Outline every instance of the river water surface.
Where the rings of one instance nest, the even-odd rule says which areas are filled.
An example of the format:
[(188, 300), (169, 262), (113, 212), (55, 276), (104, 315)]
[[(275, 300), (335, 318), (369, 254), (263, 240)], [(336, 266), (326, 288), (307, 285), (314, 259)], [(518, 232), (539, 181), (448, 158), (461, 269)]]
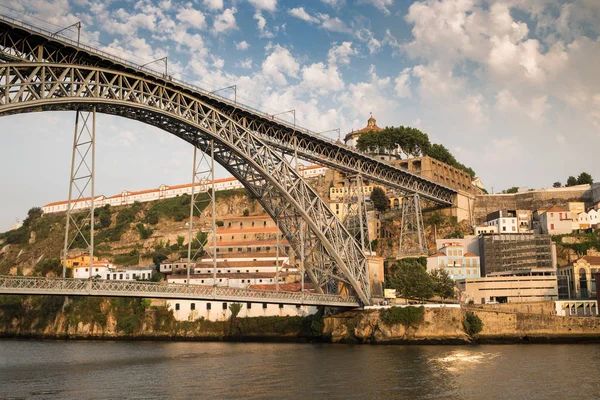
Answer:
[(0, 398), (7, 399), (338, 399), (600, 399), (600, 345), (516, 345), (448, 346), (361, 346), (318, 344), (212, 343), (195, 342), (44, 341), (0, 340)]

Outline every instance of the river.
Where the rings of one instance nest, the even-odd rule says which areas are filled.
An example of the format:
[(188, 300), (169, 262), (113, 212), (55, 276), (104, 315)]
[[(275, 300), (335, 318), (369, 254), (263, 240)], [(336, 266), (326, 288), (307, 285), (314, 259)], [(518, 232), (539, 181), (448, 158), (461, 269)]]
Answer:
[(0, 340), (0, 398), (5, 399), (318, 399), (560, 399), (584, 399), (600, 398), (600, 345), (492, 345), (470, 346), (390, 346), (310, 344), (229, 343), (183, 342), (68, 341)]

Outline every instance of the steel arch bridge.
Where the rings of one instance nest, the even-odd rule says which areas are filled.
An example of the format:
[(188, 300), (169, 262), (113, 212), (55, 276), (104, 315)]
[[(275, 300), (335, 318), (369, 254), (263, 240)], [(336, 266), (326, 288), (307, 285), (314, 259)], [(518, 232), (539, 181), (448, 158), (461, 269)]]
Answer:
[(53, 37), (49, 33), (0, 16), (0, 116), (20, 113), (55, 110), (87, 110), (93, 108), (100, 112), (136, 120), (158, 127), (179, 137), (206, 152), (213, 143), (215, 160), (235, 176), (277, 222), (293, 249), (298, 255), (303, 241), (306, 272), (320, 294), (337, 294), (342, 283), (348, 285), (362, 304), (370, 304), (371, 298), (367, 260), (360, 246), (318, 195), (286, 160), (286, 156), (296, 151), (299, 156), (342, 171), (361, 174), (367, 179), (395, 188), (407, 194), (416, 194), (440, 206), (451, 205), (456, 192), (448, 188), (291, 126), (250, 108), (240, 106), (202, 90), (142, 68), (93, 49)]

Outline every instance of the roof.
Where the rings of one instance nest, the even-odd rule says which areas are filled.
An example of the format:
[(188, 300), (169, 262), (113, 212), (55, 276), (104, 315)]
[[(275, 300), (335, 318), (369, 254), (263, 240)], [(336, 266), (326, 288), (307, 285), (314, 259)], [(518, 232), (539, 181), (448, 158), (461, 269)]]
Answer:
[(231, 229), (227, 228), (223, 229), (218, 229), (217, 232), (218, 235), (232, 233), (232, 234), (239, 233), (275, 233), (279, 230), (275, 227), (261, 227), (257, 228), (251, 228)]
[[(232, 241), (228, 242), (220, 241), (217, 242), (217, 247), (222, 246), (239, 246), (243, 247), (244, 246), (271, 245), (277, 245), (277, 240), (262, 241), (258, 240), (254, 241), (247, 241), (243, 240), (241, 241)], [(281, 245), (286, 245), (288, 244), (287, 240), (280, 240), (279, 243)], [(211, 241), (206, 248), (212, 248), (213, 244)]]
[[(279, 283), (278, 287), (280, 291), (293, 292), (300, 292), (302, 287), (301, 282), (297, 282), (293, 283)], [(277, 284), (258, 284), (256, 285), (249, 285), (249, 289), (268, 290), (277, 290)], [(305, 282), (304, 288), (305, 292), (314, 290), (314, 285), (309, 282)]]
[[(216, 273), (217, 278), (238, 279), (267, 279), (271, 278), (275, 279), (275, 273)], [(196, 274), (190, 275), (190, 279), (208, 279), (213, 278), (213, 273), (207, 273), (205, 274)], [(187, 274), (182, 274), (180, 275), (173, 275), (169, 276), (168, 280), (182, 280), (187, 279)], [(278, 277), (284, 277), (292, 274), (288, 273), (280, 272)]]
[[(261, 260), (253, 261), (231, 261), (219, 261), (217, 265), (218, 269), (240, 268), (259, 267), (272, 267), (276, 266), (276, 261), (272, 260), (260, 261)], [(196, 265), (195, 264), (195, 268), (213, 268), (213, 264), (209, 262), (204, 262)], [(280, 258), (279, 263), (281, 267), (288, 265), (283, 258)]]
[(464, 255), (464, 257), (478, 257), (475, 254), (468, 252), (467, 251)]
[[(56, 206), (57, 205), (68, 204), (69, 201), (67, 200), (63, 201), (60, 201), (46, 204), (42, 207)], [(90, 201), (91, 199), (91, 197), (85, 197), (87, 198), (74, 199), (70, 202), (75, 203)], [(103, 195), (100, 195), (93, 198), (96, 199), (94, 200), (105, 197)]]
[(261, 219), (263, 218), (268, 219), (272, 219), (269, 215), (265, 214), (260, 214), (262, 215), (246, 216), (225, 216), (220, 219), (223, 220), (228, 220), (247, 219)]
[(347, 140), (352, 137), (359, 136), (363, 133), (371, 131), (381, 131), (382, 129), (381, 127), (377, 126), (375, 117), (374, 119), (372, 115), (371, 113), (371, 115), (367, 122), (367, 125), (363, 128), (359, 130), (355, 131), (354, 130), (346, 135), (345, 140)]
[(575, 262), (578, 262), (582, 260), (583, 260), (587, 262), (592, 265), (600, 265), (600, 256), (586, 256), (588, 255), (584, 256)]
[(556, 206), (552, 206), (549, 210), (548, 208), (545, 212), (569, 212), (569, 210), (563, 208), (555, 205)]

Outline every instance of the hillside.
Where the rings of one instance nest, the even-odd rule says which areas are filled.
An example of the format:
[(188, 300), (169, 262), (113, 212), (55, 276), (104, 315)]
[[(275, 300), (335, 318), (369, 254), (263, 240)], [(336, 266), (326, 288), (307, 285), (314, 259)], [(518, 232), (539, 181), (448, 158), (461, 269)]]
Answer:
[[(185, 194), (174, 198), (116, 207), (106, 206), (95, 210), (95, 255), (113, 262), (116, 266), (149, 265), (167, 259), (173, 259), (187, 256), (190, 203), (190, 196)], [(33, 208), (29, 212), (21, 228), (0, 234), (0, 274), (50, 275), (59, 273), (58, 262), (51, 263), (55, 267), (47, 267), (42, 260), (59, 259), (64, 245), (65, 214), (43, 214), (39, 208)], [(216, 191), (216, 221), (227, 216), (238, 216), (244, 214), (257, 215), (266, 213), (256, 199), (251, 199), (245, 189)], [(199, 205), (201, 213), (195, 216), (194, 225), (206, 231), (210, 229), (211, 218), (206, 195)], [(312, 179), (308, 181), (322, 197), (327, 195), (333, 175), (329, 173), (325, 178)], [(80, 254), (85, 248), (84, 240), (77, 240), (74, 244), (71, 254)], [(84, 213), (77, 213), (75, 218), (84, 218)]]

